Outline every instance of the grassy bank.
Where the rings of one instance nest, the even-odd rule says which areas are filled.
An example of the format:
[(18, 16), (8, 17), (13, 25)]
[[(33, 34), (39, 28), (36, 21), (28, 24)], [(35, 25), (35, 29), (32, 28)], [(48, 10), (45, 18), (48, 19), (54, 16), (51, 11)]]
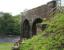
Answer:
[(20, 50), (64, 50), (64, 14), (58, 13), (60, 14), (56, 14), (55, 17), (53, 17), (51, 21), (47, 21), (50, 23), (48, 23), (48, 27), (44, 32), (40, 33), (32, 38), (24, 41), (23, 42), (21, 45)]
[(13, 43), (0, 43), (0, 50), (11, 50), (11, 48), (13, 45)]

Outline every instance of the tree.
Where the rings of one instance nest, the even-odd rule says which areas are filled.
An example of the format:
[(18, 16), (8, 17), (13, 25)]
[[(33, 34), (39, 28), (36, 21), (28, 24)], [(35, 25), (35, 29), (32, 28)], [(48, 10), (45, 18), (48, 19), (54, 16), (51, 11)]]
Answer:
[(11, 35), (9, 34), (14, 35), (19, 35), (20, 33), (20, 16), (19, 15), (13, 16), (11, 14), (7, 13), (3, 13), (3, 15), (4, 16), (0, 17), (0, 35), (2, 33), (7, 35)]

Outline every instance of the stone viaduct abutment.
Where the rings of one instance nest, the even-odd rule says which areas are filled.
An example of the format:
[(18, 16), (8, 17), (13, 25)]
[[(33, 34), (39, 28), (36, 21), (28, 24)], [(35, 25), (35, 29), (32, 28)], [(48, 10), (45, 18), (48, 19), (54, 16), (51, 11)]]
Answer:
[(35, 26), (39, 23), (43, 23), (42, 22), (45, 17), (47, 19), (51, 17), (47, 15), (50, 13), (51, 10), (52, 12), (56, 9), (54, 9), (56, 6), (56, 1), (52, 1), (46, 4), (32, 9), (24, 12), (22, 12), (22, 16), (20, 17), (22, 17), (21, 28), (22, 26), (21, 31), (21, 37), (24, 38), (28, 38), (32, 37), (32, 36), (37, 34), (37, 26)]

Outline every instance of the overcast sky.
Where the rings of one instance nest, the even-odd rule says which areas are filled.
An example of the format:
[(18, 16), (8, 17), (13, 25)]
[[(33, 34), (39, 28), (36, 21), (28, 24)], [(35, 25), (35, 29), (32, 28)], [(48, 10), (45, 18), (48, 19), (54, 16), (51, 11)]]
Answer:
[(13, 15), (19, 14), (21, 12), (26, 9), (31, 9), (38, 6), (42, 5), (52, 0), (0, 0), (0, 12), (8, 12), (12, 14)]

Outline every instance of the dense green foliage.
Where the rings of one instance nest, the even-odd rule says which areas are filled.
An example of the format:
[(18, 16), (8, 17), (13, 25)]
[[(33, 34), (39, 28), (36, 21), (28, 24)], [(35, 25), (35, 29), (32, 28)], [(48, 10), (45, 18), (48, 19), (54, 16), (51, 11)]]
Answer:
[(20, 15), (17, 15), (13, 17), (14, 21), (15, 21), (14, 26), (14, 30), (13, 30), (16, 35), (19, 35), (20, 33), (20, 28), (21, 24), (20, 26), (21, 22), (20, 24), (21, 20), (20, 22), (21, 18), (20, 20)]
[(11, 14), (7, 13), (3, 13), (3, 16), (0, 16), (0, 34), (13, 35), (11, 34), (16, 35), (20, 34), (20, 25), (19, 27), (20, 23), (20, 18), (19, 20), (20, 16), (19, 15), (17, 16), (12, 16)]
[(58, 13), (60, 14), (56, 14), (54, 18), (53, 18), (49, 21), (48, 22), (48, 28), (41, 33), (40, 33), (32, 38), (27, 40), (25, 40), (21, 43), (20, 47), (21, 45), (20, 50), (64, 50), (64, 14)]

